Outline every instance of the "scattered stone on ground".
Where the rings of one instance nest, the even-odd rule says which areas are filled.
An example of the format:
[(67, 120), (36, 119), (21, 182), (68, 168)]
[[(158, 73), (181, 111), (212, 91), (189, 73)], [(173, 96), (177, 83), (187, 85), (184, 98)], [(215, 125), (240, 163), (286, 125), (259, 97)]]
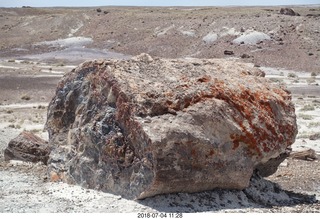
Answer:
[(307, 160), (311, 161), (314, 160), (318, 159), (316, 152), (312, 149), (310, 148), (308, 149), (304, 149), (306, 150), (292, 152), (290, 155), (290, 158), (296, 159)]
[(280, 14), (294, 16), (299, 16), (301, 15), (293, 10), (294, 9), (288, 8), (281, 8), (280, 10)]
[(226, 55), (234, 55), (234, 52), (229, 50), (225, 50), (224, 53)]
[(30, 132), (24, 131), (21, 133), (15, 138), (10, 141), (7, 148), (4, 151), (4, 156), (5, 160), (18, 160), (37, 163), (38, 162), (42, 162), (46, 165), (49, 157), (50, 150), (47, 142)]

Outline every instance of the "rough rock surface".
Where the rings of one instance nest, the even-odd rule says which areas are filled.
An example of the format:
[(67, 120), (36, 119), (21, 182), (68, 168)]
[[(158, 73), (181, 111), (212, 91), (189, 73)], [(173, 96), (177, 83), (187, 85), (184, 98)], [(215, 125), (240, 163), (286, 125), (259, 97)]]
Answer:
[(58, 85), (55, 95), (48, 107), (48, 116), (46, 126), (49, 133), (49, 143), (52, 149), (49, 160), (49, 175), (52, 181), (60, 180), (121, 195), (128, 198), (143, 198), (165, 193), (184, 192), (195, 192), (209, 190), (216, 188), (241, 189), (246, 188), (255, 169), (267, 164), (269, 160), (281, 156), (294, 141), (297, 131), (295, 112), (290, 93), (279, 85), (269, 83), (261, 71), (249, 65), (223, 60), (176, 59), (178, 60), (154, 59), (145, 53), (128, 60), (100, 60), (85, 62), (64, 77)]
[(285, 152), (281, 153), (278, 157), (270, 159), (268, 162), (257, 165), (256, 168), (258, 171), (260, 176), (265, 177), (267, 177), (273, 174), (277, 171), (278, 167), (286, 158), (290, 156), (291, 150), (291, 148), (287, 148)]
[(48, 160), (50, 151), (49, 147), (48, 142), (42, 139), (30, 132), (24, 131), (21, 133), (15, 138), (10, 141), (7, 148), (4, 150), (4, 154), (5, 160), (18, 160), (37, 163), (35, 162), (42, 162), (46, 165)]
[(300, 16), (300, 14), (295, 12), (293, 9), (289, 8), (281, 8), (280, 10), (280, 14), (292, 16)]

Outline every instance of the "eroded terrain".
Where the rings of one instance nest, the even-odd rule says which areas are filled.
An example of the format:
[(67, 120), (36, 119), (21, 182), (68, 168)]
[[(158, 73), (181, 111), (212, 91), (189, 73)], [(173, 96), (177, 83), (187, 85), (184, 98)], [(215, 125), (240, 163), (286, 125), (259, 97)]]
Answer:
[[(242, 204), (236, 203), (232, 193), (215, 197), (215, 201), (206, 203), (198, 201), (206, 195), (192, 195), (162, 196), (139, 203), (96, 191), (88, 190), (75, 186), (47, 182), (44, 166), (17, 162), (4, 162), (3, 151), (10, 139), (14, 138), (23, 130), (29, 130), (46, 139), (48, 135), (44, 129), (48, 104), (54, 94), (56, 85), (63, 74), (70, 71), (78, 64), (87, 59), (112, 58), (126, 58), (144, 51), (154, 56), (168, 57), (227, 58), (252, 63), (264, 70), (272, 83), (285, 83), (291, 92), (296, 111), (299, 132), (296, 141), (292, 147), (294, 151), (304, 150), (308, 148), (314, 149), (319, 157), (320, 151), (320, 61), (319, 7), (299, 7), (295, 8), (302, 16), (288, 16), (280, 15), (277, 7), (251, 8), (216, 8), (102, 8), (102, 13), (97, 12), (95, 8), (73, 9), (0, 9), (0, 23), (2, 30), (0, 34), (0, 146), (0, 212), (127, 212), (182, 211), (193, 212), (197, 211), (248, 212), (320, 212), (319, 204), (287, 206), (278, 206), (266, 208), (242, 200)], [(320, 169), (318, 160), (311, 161), (287, 159), (268, 180), (279, 183), (282, 188), (302, 193), (315, 194), (320, 200)], [(251, 43), (253, 39), (250, 30), (266, 34), (271, 38)], [(247, 32), (249, 36), (244, 43), (238, 44), (232, 41)], [(225, 55), (224, 50), (232, 51), (234, 55)], [(33, 200), (27, 203), (20, 200)]]

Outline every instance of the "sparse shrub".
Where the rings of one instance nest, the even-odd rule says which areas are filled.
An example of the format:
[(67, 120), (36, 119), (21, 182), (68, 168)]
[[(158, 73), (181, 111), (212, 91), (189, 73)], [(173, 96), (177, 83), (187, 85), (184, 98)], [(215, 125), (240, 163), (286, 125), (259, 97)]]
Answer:
[(295, 83), (299, 83), (299, 79), (296, 79), (292, 82)]
[(304, 120), (312, 120), (313, 118), (313, 116), (305, 114), (299, 114), (299, 117), (303, 119)]
[(24, 100), (30, 100), (32, 98), (28, 95), (26, 94), (22, 96), (21, 99)]
[(314, 105), (308, 104), (304, 106), (302, 106), (304, 107), (299, 110), (301, 111), (311, 111), (315, 110), (315, 109)]
[(40, 109), (45, 109), (47, 107), (40, 105), (39, 104), (37, 108)]
[(269, 80), (272, 82), (277, 83), (277, 82), (281, 82), (279, 79), (275, 78), (270, 78)]
[(12, 123), (16, 121), (15, 119), (10, 119), (8, 122)]
[(306, 80), (308, 84), (311, 84), (316, 82), (315, 77), (312, 77)]
[(297, 139), (304, 139), (309, 138), (310, 134), (307, 132), (301, 132), (303, 133), (299, 133), (297, 136)]
[(19, 121), (19, 125), (22, 125), (25, 121), (26, 120), (22, 119)]
[(65, 66), (65, 63), (61, 62), (57, 64), (58, 67), (62, 67)]
[(317, 73), (313, 72), (311, 74), (312, 77), (316, 77), (317, 75)]
[(293, 78), (297, 78), (298, 76), (294, 73), (288, 73), (288, 76), (287, 77)]
[(34, 133), (41, 132), (41, 130), (37, 129), (31, 129), (30, 132)]
[(320, 133), (319, 132), (314, 134), (313, 134), (309, 136), (309, 140), (315, 140), (320, 139)]
[(13, 110), (7, 110), (6, 113), (11, 114), (13, 113)]
[(10, 60), (7, 61), (9, 62), (15, 62), (15, 60), (14, 59), (10, 59)]
[(311, 122), (306, 126), (309, 128), (316, 127), (320, 127), (320, 122)]

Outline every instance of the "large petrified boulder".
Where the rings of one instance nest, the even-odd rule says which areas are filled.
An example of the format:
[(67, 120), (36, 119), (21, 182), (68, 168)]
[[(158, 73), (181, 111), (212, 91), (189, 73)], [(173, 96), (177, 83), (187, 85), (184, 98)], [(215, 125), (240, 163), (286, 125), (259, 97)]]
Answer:
[(19, 160), (29, 162), (42, 162), (46, 165), (49, 157), (50, 149), (47, 141), (44, 140), (37, 136), (31, 132), (26, 131), (22, 131), (17, 137), (13, 139), (8, 143), (8, 147), (4, 150), (4, 156), (5, 160)]
[(279, 85), (269, 83), (260, 70), (247, 64), (223, 60), (175, 59), (177, 60), (155, 59), (146, 54), (142, 54), (129, 60), (105, 60), (85, 62), (71, 72), (65, 75), (58, 85), (56, 93), (49, 106), (46, 126), (49, 133), (49, 143), (52, 149), (49, 161), (49, 174), (52, 180), (59, 180), (122, 195), (128, 198), (144, 198), (158, 194), (180, 192), (196, 192), (217, 188), (240, 189), (246, 188), (255, 169), (268, 167), (268, 160), (279, 158), (294, 141), (297, 131), (295, 112), (290, 93)]

